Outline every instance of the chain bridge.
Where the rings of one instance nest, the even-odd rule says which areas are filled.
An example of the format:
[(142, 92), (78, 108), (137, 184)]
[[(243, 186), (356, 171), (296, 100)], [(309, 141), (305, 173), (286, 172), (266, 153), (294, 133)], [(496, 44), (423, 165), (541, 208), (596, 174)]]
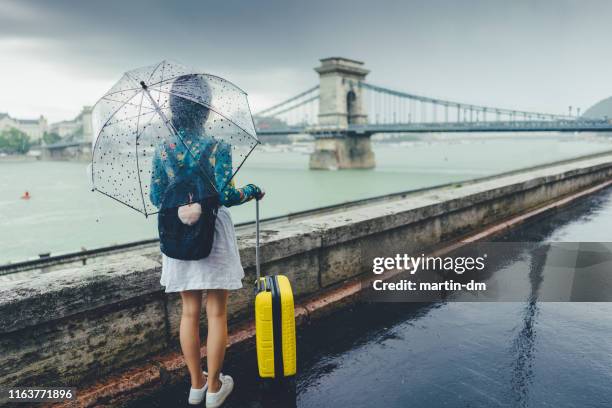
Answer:
[(436, 98), (395, 90), (369, 83), (365, 79), (369, 72), (363, 62), (339, 57), (321, 59), (321, 65), (314, 70), (319, 74), (319, 84), (277, 104), (254, 114), (257, 133), (262, 136), (272, 135), (309, 134), (315, 137), (315, 152), (311, 155), (310, 167), (315, 169), (370, 168), (376, 165), (370, 142), (370, 136), (377, 133), (476, 132), (537, 132), (548, 131), (569, 132), (592, 131), (612, 131), (612, 121), (607, 118), (585, 118), (577, 113), (564, 115), (479, 105)]

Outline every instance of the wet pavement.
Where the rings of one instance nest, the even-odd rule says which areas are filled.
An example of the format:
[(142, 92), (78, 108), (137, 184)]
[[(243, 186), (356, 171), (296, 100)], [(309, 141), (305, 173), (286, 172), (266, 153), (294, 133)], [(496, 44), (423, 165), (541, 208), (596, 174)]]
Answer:
[[(227, 402), (226, 407), (431, 407), (556, 407), (612, 407), (612, 303), (534, 302), (483, 303), (465, 302), (409, 303), (361, 303), (299, 329), (298, 346), (299, 372), (294, 382), (277, 386), (257, 380), (254, 352), (231, 356), (224, 371), (235, 377), (236, 390)], [(609, 227), (612, 223), (612, 189), (608, 189), (544, 219), (520, 227), (496, 240), (509, 242), (530, 241), (611, 241)], [(163, 390), (131, 406), (136, 407), (170, 407), (186, 405), (188, 383), (183, 383)], [(524, 273), (533, 285), (533, 270)], [(517, 257), (522, 269), (531, 268)]]

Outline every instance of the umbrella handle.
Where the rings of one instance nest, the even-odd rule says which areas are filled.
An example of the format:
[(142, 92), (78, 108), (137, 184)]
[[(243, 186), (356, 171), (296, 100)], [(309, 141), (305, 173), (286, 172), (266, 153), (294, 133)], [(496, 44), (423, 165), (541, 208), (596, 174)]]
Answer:
[(259, 254), (260, 246), (260, 237), (259, 214), (259, 198), (256, 198), (256, 218), (255, 222), (256, 226), (256, 245), (255, 249), (256, 267), (256, 286), (258, 290), (260, 287), (260, 252)]

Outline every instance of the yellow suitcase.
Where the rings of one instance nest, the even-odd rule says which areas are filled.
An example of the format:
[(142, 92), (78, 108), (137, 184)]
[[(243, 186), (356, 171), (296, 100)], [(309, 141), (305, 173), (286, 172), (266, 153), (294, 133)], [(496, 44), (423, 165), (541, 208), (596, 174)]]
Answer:
[(277, 379), (295, 375), (297, 370), (296, 345), (296, 335), (294, 305), (293, 295), (290, 283), (287, 277), (283, 275), (277, 275), (260, 277), (259, 244), (259, 203), (257, 199), (256, 204), (256, 269), (257, 273), (255, 305), (256, 345), (259, 377)]

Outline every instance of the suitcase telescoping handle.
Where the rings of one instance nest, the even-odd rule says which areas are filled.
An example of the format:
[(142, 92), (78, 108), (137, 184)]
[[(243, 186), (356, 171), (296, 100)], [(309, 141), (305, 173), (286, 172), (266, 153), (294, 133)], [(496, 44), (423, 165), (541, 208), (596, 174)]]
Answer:
[(260, 237), (259, 214), (259, 198), (256, 198), (256, 245), (255, 249), (256, 267), (256, 287), (259, 292), (260, 286), (260, 256), (259, 252), (260, 248)]

